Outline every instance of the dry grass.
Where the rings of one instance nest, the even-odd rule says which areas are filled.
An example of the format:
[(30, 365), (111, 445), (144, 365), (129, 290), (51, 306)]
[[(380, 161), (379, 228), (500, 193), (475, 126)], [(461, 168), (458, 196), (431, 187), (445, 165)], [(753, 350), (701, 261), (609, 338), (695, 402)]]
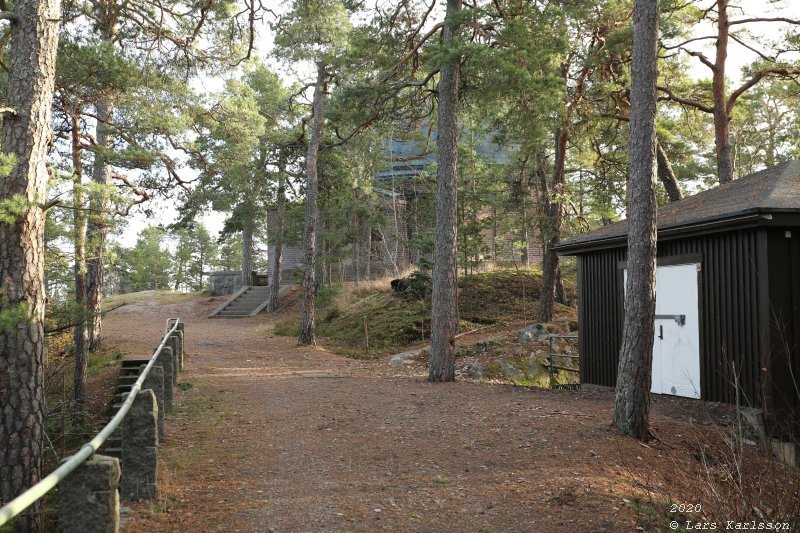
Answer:
[(104, 304), (104, 308), (112, 308), (122, 304), (126, 304), (147, 303), (151, 302), (161, 304), (175, 304), (184, 303), (196, 298), (202, 294), (190, 292), (185, 293), (168, 290), (150, 290), (138, 292), (114, 295), (105, 299)]
[(354, 282), (348, 282), (344, 284), (339, 292), (333, 300), (332, 305), (341, 311), (349, 309), (358, 304), (359, 301), (374, 294), (391, 292), (391, 280), (406, 277), (415, 269), (410, 268), (402, 272), (399, 276), (389, 275), (372, 280), (362, 281), (357, 284)]

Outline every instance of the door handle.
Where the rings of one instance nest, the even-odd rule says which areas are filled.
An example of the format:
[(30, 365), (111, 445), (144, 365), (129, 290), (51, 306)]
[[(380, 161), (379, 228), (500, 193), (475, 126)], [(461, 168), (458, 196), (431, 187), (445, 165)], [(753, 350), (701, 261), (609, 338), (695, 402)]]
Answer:
[(659, 339), (663, 340), (663, 325), (659, 325)]
[(686, 315), (662, 315), (656, 314), (654, 317), (656, 320), (663, 319), (673, 320), (680, 326), (684, 326), (686, 323)]

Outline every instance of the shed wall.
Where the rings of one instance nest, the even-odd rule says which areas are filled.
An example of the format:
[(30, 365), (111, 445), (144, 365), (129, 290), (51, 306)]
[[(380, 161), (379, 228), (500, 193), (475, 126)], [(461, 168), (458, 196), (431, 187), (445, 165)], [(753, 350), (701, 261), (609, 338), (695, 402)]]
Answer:
[(770, 393), (771, 412), (768, 417), (773, 420), (792, 420), (792, 417), (784, 416), (786, 412), (797, 411), (800, 401), (798, 390), (800, 379), (800, 230), (796, 228), (770, 229), (768, 233), (769, 265), (769, 289), (770, 301), (769, 324), (772, 340), (768, 348), (769, 360), (766, 390)]
[[(759, 230), (762, 246), (765, 239), (764, 230), (750, 229), (658, 242), (659, 261), (673, 262), (681, 256), (694, 256), (685, 262), (693, 262), (699, 258), (701, 265), (699, 275), (701, 397), (706, 400), (731, 402), (734, 398), (732, 363), (736, 367), (745, 401), (753, 405), (761, 405), (761, 361), (763, 333), (757, 287), (759, 279), (759, 251)], [(583, 253), (578, 256), (581, 382), (609, 386), (615, 385), (623, 318), (623, 284), (620, 262), (625, 260), (625, 248)]]

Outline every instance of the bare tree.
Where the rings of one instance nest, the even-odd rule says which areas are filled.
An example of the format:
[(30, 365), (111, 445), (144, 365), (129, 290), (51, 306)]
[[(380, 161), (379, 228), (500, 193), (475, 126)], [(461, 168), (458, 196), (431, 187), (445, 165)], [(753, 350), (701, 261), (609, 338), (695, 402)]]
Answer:
[[(0, 152), (15, 159), (10, 175), (0, 180), (0, 199), (18, 199), (19, 208), (0, 221), (0, 444), (0, 500), (7, 502), (40, 479), (42, 473), (44, 398), (44, 243), (45, 216), (42, 202), (45, 196), (48, 179), (46, 161), (49, 139), (60, 16), (59, 2), (55, 0), (16, 0), (12, 12), (2, 11), (3, 18), (12, 20), (10, 47), (12, 51), (9, 67)], [(35, 531), (41, 529), (39, 505), (16, 520), (15, 531)]]
[[(432, 280), (432, 304), (431, 347), (429, 365), (429, 382), (455, 381), (455, 336), (457, 332), (457, 198), (458, 118), (460, 67), (459, 60), (451, 58), (442, 67), (438, 89), (438, 130), (437, 141), (438, 155), (436, 209), (436, 226)], [(461, 0), (448, 0), (442, 38), (445, 46), (455, 41), (458, 30), (458, 16), (461, 9)]]
[(656, 138), (655, 134), (658, 28), (660, 4), (658, 0), (635, 0), (634, 10), (630, 100), (631, 104), (629, 148), (630, 156), (629, 169), (631, 188), (629, 213), (628, 259), (624, 325), (617, 377), (614, 419), (615, 426), (625, 433), (642, 440), (649, 437), (649, 397), (651, 385), (653, 338), (655, 307), (656, 239)]

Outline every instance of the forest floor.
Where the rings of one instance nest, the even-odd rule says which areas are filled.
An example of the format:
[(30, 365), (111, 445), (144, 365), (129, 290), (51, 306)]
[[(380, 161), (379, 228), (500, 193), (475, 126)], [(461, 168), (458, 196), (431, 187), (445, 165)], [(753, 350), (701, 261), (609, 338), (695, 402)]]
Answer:
[(185, 323), (186, 361), (160, 453), (160, 495), (158, 501), (124, 506), (123, 532), (441, 531), (593, 531), (631, 531), (641, 524), (648, 530), (664, 526), (670, 518), (701, 518), (666, 514), (670, 502), (700, 504), (715, 480), (705, 456), (722, 441), (715, 436), (730, 413), (725, 407), (687, 400), (660, 398), (653, 401), (652, 427), (658, 439), (646, 445), (620, 435), (611, 428), (613, 397), (610, 390), (559, 391), (470, 381), (429, 385), (423, 362), (391, 367), (387, 358), (360, 360), (340, 356), (323, 347), (299, 347), (294, 338), (273, 336), (272, 329), (280, 314), (241, 319), (206, 319), (207, 313), (220, 304), (220, 298), (194, 297), (137, 301), (110, 313), (103, 324), (107, 347), (132, 358), (150, 353), (160, 340), (167, 317), (179, 316)]

